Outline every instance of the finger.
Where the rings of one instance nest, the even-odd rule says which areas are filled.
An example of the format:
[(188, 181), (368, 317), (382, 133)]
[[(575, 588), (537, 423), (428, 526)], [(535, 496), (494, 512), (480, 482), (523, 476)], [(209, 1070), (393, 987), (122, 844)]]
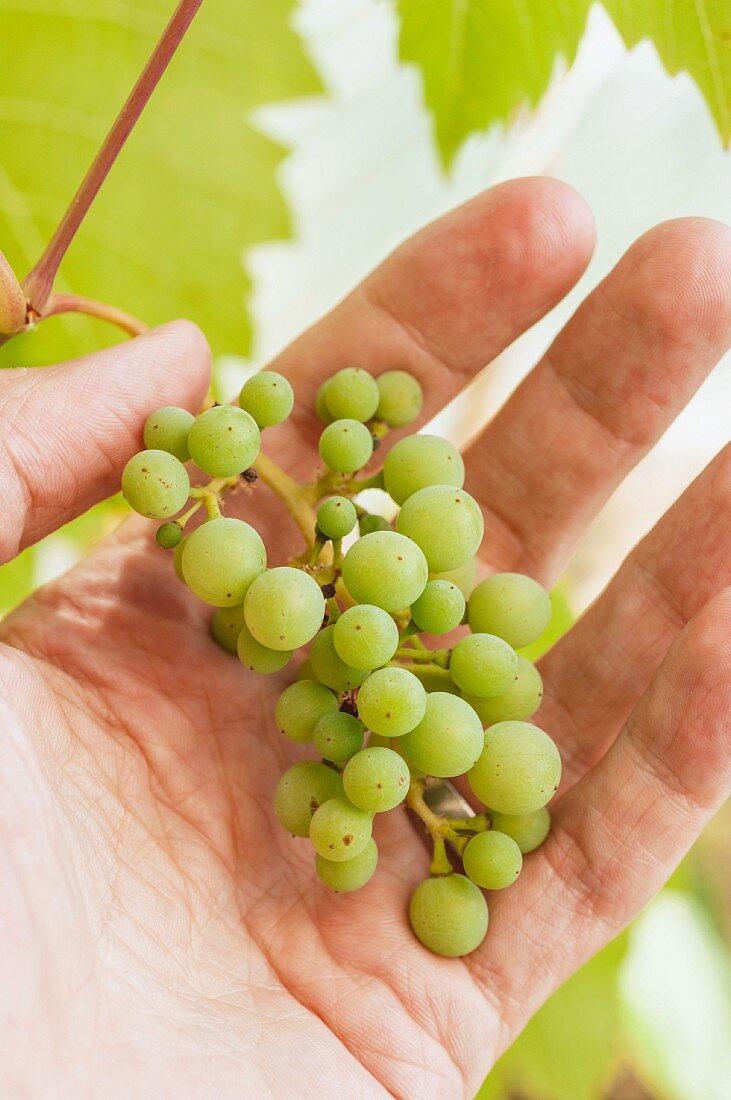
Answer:
[(554, 734), (562, 753), (565, 789), (603, 757), (680, 630), (716, 593), (731, 584), (731, 444), (695, 481), (646, 538), (631, 553), (602, 596), (540, 663), (546, 692), (538, 721)]
[(556, 804), (553, 831), (543, 848), (526, 862), (526, 867), (515, 885), (491, 903), (491, 933), (482, 952), (474, 957), (473, 974), (491, 990), (500, 989), (507, 1020), (519, 997), (523, 1019), (592, 954), (611, 939), (659, 890), (707, 822), (728, 796), (731, 780), (731, 589), (725, 589), (704, 607), (676, 640), (621, 735), (601, 763)]
[(494, 568), (519, 568), (549, 583), (558, 576), (585, 529), (619, 483), (661, 435), (731, 343), (731, 229), (706, 219), (694, 218), (670, 222), (645, 234), (577, 311), (542, 360), (465, 455), (469, 488), (481, 501), (488, 517), (485, 549)]
[(593, 218), (582, 198), (568, 186), (552, 179), (525, 178), (495, 187), (433, 223), (398, 248), (380, 267), (327, 316), (283, 352), (270, 366), (290, 377), (297, 394), (295, 413), (287, 425), (267, 433), (265, 445), (273, 456), (279, 455), (288, 470), (310, 476), (317, 461), (315, 444), (322, 425), (314, 415), (314, 400), (320, 382), (345, 366), (360, 366), (376, 374), (392, 368), (408, 369), (420, 379), (426, 396), (421, 421), (429, 419), (479, 370), (564, 296), (586, 267), (594, 244)]
[(166, 404), (179, 404), (193, 410), (199, 406), (207, 388), (210, 371), (210, 353), (202, 333), (190, 322), (177, 322), (155, 330), (132, 341), (55, 367), (0, 373), (0, 436), (3, 442), (0, 458), (0, 491), (4, 518), (0, 530), (0, 561), (6, 561), (28, 545), (118, 489), (121, 470), (128, 459), (140, 449), (143, 424), (149, 413)]

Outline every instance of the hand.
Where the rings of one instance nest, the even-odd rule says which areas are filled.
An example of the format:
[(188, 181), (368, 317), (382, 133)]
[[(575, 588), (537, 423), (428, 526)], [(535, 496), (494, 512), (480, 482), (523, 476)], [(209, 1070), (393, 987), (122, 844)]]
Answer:
[[(428, 855), (405, 813), (386, 814), (375, 826), (381, 856), (377, 875), (359, 895), (331, 895), (316, 880), (308, 845), (283, 833), (270, 803), (278, 776), (301, 752), (276, 733), (271, 716), (282, 683), (249, 675), (206, 636), (207, 609), (187, 592), (154, 542), (154, 525), (132, 520), (69, 574), (37, 593), (1, 627), (0, 923), (4, 1025), (0, 1030), (1, 1073), (9, 1096), (126, 1097), (471, 1097), (492, 1063), (556, 986), (618, 932), (660, 887), (729, 790), (731, 674), (731, 540), (730, 452), (713, 463), (623, 564), (606, 592), (541, 664), (548, 691), (537, 721), (559, 742), (566, 769), (551, 836), (510, 890), (490, 897), (491, 928), (481, 949), (463, 961), (435, 958), (416, 942), (406, 924), (407, 899), (428, 868)], [(470, 448), (468, 488), (485, 508), (487, 568), (525, 570), (548, 584), (556, 580), (592, 517), (689, 398), (731, 340), (731, 231), (707, 220), (671, 222), (645, 235), (579, 309), (541, 362)], [(579, 196), (560, 183), (535, 178), (500, 186), (422, 231), (272, 365), (294, 381), (299, 405), (293, 422), (267, 433), (266, 448), (300, 473), (312, 472), (317, 428), (310, 410), (319, 380), (344, 365), (410, 369), (422, 380), (430, 417), (502, 349), (562, 298), (582, 273), (594, 242), (591, 216)], [(197, 408), (206, 390), (210, 354), (195, 327), (181, 322), (85, 360), (0, 378), (2, 561), (116, 488), (123, 464), (138, 449), (145, 415), (164, 403)], [(288, 518), (263, 484), (244, 499), (274, 557), (285, 554)]]

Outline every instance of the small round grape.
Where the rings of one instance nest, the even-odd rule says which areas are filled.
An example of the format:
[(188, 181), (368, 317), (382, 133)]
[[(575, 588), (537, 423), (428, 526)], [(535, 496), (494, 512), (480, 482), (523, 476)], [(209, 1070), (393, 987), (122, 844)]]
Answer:
[(335, 496), (320, 504), (317, 514), (317, 528), (327, 539), (340, 539), (348, 535), (355, 527), (357, 520), (356, 508), (348, 498), (341, 496)]
[(148, 417), (143, 430), (144, 447), (166, 451), (184, 463), (190, 459), (188, 444), (188, 434), (196, 419), (188, 410), (175, 406), (166, 406), (155, 411)]
[(347, 368), (337, 372), (330, 380), (325, 395), (325, 402), (330, 413), (336, 419), (351, 419), (364, 422), (372, 418), (379, 402), (379, 391), (376, 381), (368, 372), (359, 368)]
[(239, 399), (240, 407), (250, 414), (260, 428), (270, 427), (280, 423), (287, 419), (292, 411), (294, 403), (294, 393), (291, 385), (287, 379), (279, 373), (271, 371), (262, 371), (247, 379), (242, 388)]
[(182, 536), (182, 529), (177, 522), (171, 521), (162, 524), (156, 531), (156, 542), (161, 548), (168, 549), (173, 549), (180, 544)]
[(368, 464), (373, 452), (373, 438), (367, 427), (356, 419), (338, 419), (326, 427), (320, 436), (319, 451), (321, 459), (330, 470), (341, 473), (354, 473)]
[(423, 394), (421, 385), (413, 375), (401, 370), (391, 370), (377, 377), (376, 381), (379, 392), (379, 402), (374, 417), (393, 428), (403, 427), (413, 422), (419, 415), (423, 402)]
[(481, 944), (486, 934), (488, 925), (488, 910), (484, 896), (477, 886), (464, 875), (453, 873), (443, 876), (428, 878), (419, 885), (412, 896), (409, 907), (409, 917), (412, 929), (422, 944), (438, 956), (455, 957), (469, 954)]

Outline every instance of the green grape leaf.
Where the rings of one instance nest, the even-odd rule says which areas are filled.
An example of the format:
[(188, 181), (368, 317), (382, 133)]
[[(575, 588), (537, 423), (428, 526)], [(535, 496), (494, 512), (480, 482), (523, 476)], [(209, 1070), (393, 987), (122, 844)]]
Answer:
[[(433, 114), (438, 147), (445, 166), (449, 167), (466, 136), (497, 122), (505, 122), (520, 105), (535, 106), (545, 91), (559, 57), (571, 66), (585, 28), (590, 0), (563, 0), (562, 4), (541, 0), (397, 0), (401, 19), (400, 54), (402, 61), (415, 63), (422, 72), (426, 104)], [(627, 46), (650, 38), (669, 73), (688, 72), (706, 98), (724, 143), (731, 139), (731, 6), (724, 0), (602, 0)]]
[[(320, 84), (290, 24), (295, 0), (209, 0), (202, 7), (64, 259), (57, 287), (113, 303), (152, 325), (185, 315), (202, 326), (216, 351), (247, 353), (250, 335), (246, 306), (249, 282), (242, 259), (247, 247), (290, 234), (288, 212), (275, 178), (285, 151), (254, 128), (250, 117), (258, 106), (316, 93)], [(54, 0), (0, 0), (0, 247), (21, 279), (37, 260), (174, 9), (176, 0)], [(45, 321), (36, 332), (14, 339), (0, 350), (0, 365), (34, 364), (74, 355), (120, 337), (113, 329), (86, 319), (62, 318)]]

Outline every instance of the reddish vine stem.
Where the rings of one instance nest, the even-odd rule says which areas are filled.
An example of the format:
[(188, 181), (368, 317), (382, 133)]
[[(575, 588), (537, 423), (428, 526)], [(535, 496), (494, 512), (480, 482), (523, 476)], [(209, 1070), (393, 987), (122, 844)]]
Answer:
[(41, 316), (52, 290), (54, 279), (63, 258), (89, 208), (167, 67), (203, 0), (181, 0), (142, 73), (116, 119), (89, 170), (71, 202), (67, 211), (40, 259), (24, 281), (23, 288), (32, 309)]
[(54, 293), (49, 296), (42, 313), (42, 319), (70, 312), (79, 313), (97, 318), (114, 325), (131, 336), (137, 336), (149, 331), (149, 326), (132, 315), (111, 305), (83, 296), (72, 294)]

